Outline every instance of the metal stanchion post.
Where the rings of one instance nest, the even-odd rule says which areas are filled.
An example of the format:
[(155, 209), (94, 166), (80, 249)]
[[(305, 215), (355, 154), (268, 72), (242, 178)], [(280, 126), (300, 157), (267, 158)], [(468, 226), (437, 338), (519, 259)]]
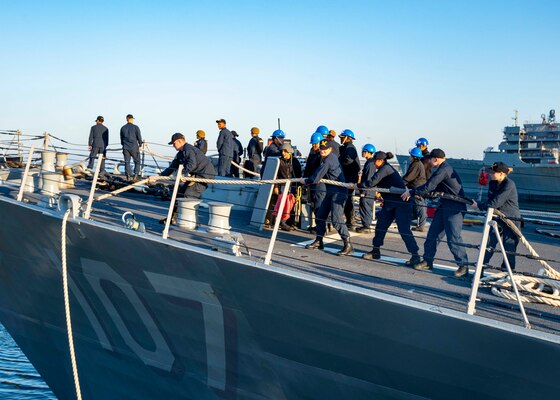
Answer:
[(97, 182), (101, 166), (103, 155), (101, 152), (98, 156), (94, 175), (87, 204), (85, 214), (84, 212), (84, 217), (85, 219), (89, 219), (91, 211), (92, 204), (94, 197)]
[(266, 256), (264, 262), (265, 265), (270, 265), (271, 259), (276, 237), (278, 232), (279, 227), (289, 191), (290, 185), (290, 181), (287, 181), (284, 187), (283, 194), (280, 202), (278, 214), (277, 214), (275, 223), (271, 238)]
[(177, 176), (176, 178), (171, 200), (170, 205), (167, 216), (164, 230), (162, 234), (163, 240), (168, 238), (169, 229), (172, 217), (173, 210), (175, 203), (180, 182), (182, 174), (183, 166), (184, 165), (180, 164), (177, 171)]
[(474, 276), (472, 285), (472, 289), (470, 297), (468, 304), (467, 313), (471, 315), (475, 314), (475, 307), (476, 299), (483, 267), (484, 254), (486, 250), (490, 228), (490, 224), (492, 221), (493, 212), (493, 208), (489, 208), (485, 219), (482, 238)]
[(24, 172), (21, 180), (21, 184), (17, 197), (17, 201), (21, 201), (23, 197), (23, 193), (25, 188), (26, 183), (34, 150), (34, 145), (31, 145), (28, 158)]

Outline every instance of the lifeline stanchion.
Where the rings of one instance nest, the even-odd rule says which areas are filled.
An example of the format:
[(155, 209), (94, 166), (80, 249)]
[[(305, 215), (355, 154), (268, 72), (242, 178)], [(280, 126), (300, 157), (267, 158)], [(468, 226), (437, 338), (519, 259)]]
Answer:
[(493, 213), (494, 209), (489, 207), (484, 224), (483, 234), (482, 237), (474, 276), (472, 285), (472, 289), (467, 309), (467, 313), (471, 315), (475, 314), (475, 307), (476, 299), (482, 273), (484, 255), (488, 240), (489, 233), (490, 229), (490, 222), (492, 222)]
[(27, 178), (29, 171), (32, 158), (34, 149), (34, 145), (31, 145), (28, 158), (26, 165), (25, 170), (22, 177), (21, 184), (17, 197), (17, 201), (21, 201), (23, 197), (23, 193), (27, 182)]
[(177, 171), (177, 176), (175, 181), (175, 185), (173, 190), (172, 197), (170, 203), (170, 207), (169, 207), (164, 230), (162, 234), (162, 239), (167, 239), (171, 222), (174, 207), (179, 187), (179, 184), (181, 180), (181, 176), (183, 168), (183, 164), (179, 164)]
[(281, 199), (278, 213), (276, 217), (275, 223), (268, 249), (264, 262), (265, 265), (270, 265), (271, 261), (272, 253), (274, 247), (275, 241), (281, 221), (282, 215), (284, 212), (284, 208), (289, 191), (290, 181), (288, 180), (284, 186), (283, 194)]
[(94, 197), (96, 186), (100, 170), (102, 158), (103, 158), (103, 154), (101, 152), (98, 156), (97, 162), (93, 179), (87, 204), (85, 214), (84, 212), (84, 217), (85, 219), (89, 219), (89, 218), (91, 211), (92, 204)]

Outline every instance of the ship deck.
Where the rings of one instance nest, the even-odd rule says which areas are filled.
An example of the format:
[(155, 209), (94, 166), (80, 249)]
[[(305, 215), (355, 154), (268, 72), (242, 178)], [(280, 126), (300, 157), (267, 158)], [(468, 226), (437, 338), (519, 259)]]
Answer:
[[(303, 246), (314, 239), (314, 235), (300, 230), (289, 232), (279, 231), (272, 257), (272, 266), (305, 273), (312, 277), (318, 277), (425, 303), (433, 306), (466, 312), (470, 292), (473, 267), (468, 278), (456, 278), (452, 275), (456, 268), (446, 243), (441, 243), (438, 250), (435, 268), (432, 272), (417, 271), (404, 265), (409, 256), (398, 233), (392, 228), (386, 237), (381, 260), (369, 261), (361, 259), (361, 255), (371, 249), (372, 233), (364, 234), (351, 233), (355, 251), (351, 256), (341, 257), (335, 254), (341, 247), (341, 242), (335, 230), (325, 240), (325, 250), (307, 250)], [(146, 225), (146, 233), (161, 236), (164, 226), (157, 221), (165, 217), (170, 203), (154, 196), (133, 192), (128, 192), (93, 204), (91, 218), (96, 221), (122, 226), (121, 215), (127, 211), (132, 211), (140, 222)], [(261, 230), (250, 225), (251, 212), (234, 210), (230, 216), (231, 232), (241, 233), (248, 249), (242, 249), (243, 257), (259, 262), (263, 262), (273, 230)], [(516, 302), (493, 295), (488, 288), (480, 287), (476, 309), (476, 315), (516, 325), (523, 326), (523, 320)], [(200, 228), (193, 232), (172, 225), (168, 238), (206, 249), (215, 249), (219, 235), (207, 232), (204, 228), (208, 222), (208, 209), (200, 208), (198, 215)], [(524, 303), (528, 317), (533, 329), (560, 335), (560, 309), (541, 304)], [(539, 234), (535, 230), (539, 226), (527, 225), (522, 232), (542, 257), (558, 259), (560, 239)], [(482, 227), (476, 226), (464, 226), (463, 238), (466, 243), (476, 245), (480, 244)], [(517, 271), (536, 273), (541, 267), (536, 261), (523, 257), (517, 257)], [(87, 199), (91, 182), (78, 181), (75, 188), (66, 191)], [(413, 232), (422, 252), (426, 232)], [(476, 261), (478, 253), (476, 249), (468, 248), (469, 261)], [(15, 197), (17, 193), (13, 188), (3, 187), (4, 195)], [(502, 256), (497, 254), (492, 260), (493, 266), (500, 266)], [(518, 248), (518, 253), (527, 253), (521, 243)], [(555, 269), (560, 269), (560, 262), (550, 263)], [(30, 201), (37, 201), (36, 194)]]

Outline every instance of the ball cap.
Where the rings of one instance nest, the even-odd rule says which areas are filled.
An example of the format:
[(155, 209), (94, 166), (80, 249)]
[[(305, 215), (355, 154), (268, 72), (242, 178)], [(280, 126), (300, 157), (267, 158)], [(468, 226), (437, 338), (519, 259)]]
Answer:
[(383, 160), (387, 159), (387, 154), (385, 152), (381, 151), (376, 151), (378, 152), (375, 152), (373, 157), (375, 161), (376, 160)]
[(325, 150), (331, 148), (332, 146), (331, 142), (326, 140), (322, 140), (319, 145), (320, 150)]
[(126, 117), (126, 119), (134, 119), (134, 116), (132, 114), (128, 114)]
[(103, 122), (104, 122), (104, 117), (102, 116), (97, 116), (96, 121)]
[(238, 137), (239, 136), (237, 132), (234, 130), (232, 130), (231, 133), (234, 137)]
[(446, 157), (445, 152), (441, 149), (436, 148), (431, 151), (429, 155), (430, 158), (444, 158)]
[(179, 133), (174, 133), (171, 138), (171, 141), (167, 144), (172, 145), (176, 140), (180, 139), (184, 139), (185, 138), (183, 134)]
[(222, 123), (226, 124), (226, 120), (222, 118), (217, 120), (216, 119), (216, 123)]
[(496, 172), (508, 173), (509, 172), (509, 168), (506, 163), (500, 162), (495, 162), (491, 167), (487, 168), (487, 171)]
[(293, 147), (288, 143), (284, 143), (281, 147), (281, 151), (285, 151), (291, 154), (295, 153), (294, 152)]

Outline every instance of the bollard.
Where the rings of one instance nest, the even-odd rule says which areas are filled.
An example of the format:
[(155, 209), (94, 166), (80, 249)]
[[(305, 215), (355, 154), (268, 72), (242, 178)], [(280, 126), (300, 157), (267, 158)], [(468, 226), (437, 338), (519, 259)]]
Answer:
[(201, 202), (200, 199), (187, 198), (183, 199), (179, 199), (178, 204), (177, 225), (182, 228), (188, 230), (195, 230), (197, 227), (197, 211), (198, 207)]
[(58, 170), (62, 170), (67, 163), (68, 157), (68, 153), (64, 153), (58, 152), (56, 154), (56, 169)]
[(208, 202), (209, 210), (209, 223), (208, 232), (217, 233), (228, 233), (231, 227), (229, 224), (229, 218), (231, 210), (233, 206), (232, 204), (217, 202)]

